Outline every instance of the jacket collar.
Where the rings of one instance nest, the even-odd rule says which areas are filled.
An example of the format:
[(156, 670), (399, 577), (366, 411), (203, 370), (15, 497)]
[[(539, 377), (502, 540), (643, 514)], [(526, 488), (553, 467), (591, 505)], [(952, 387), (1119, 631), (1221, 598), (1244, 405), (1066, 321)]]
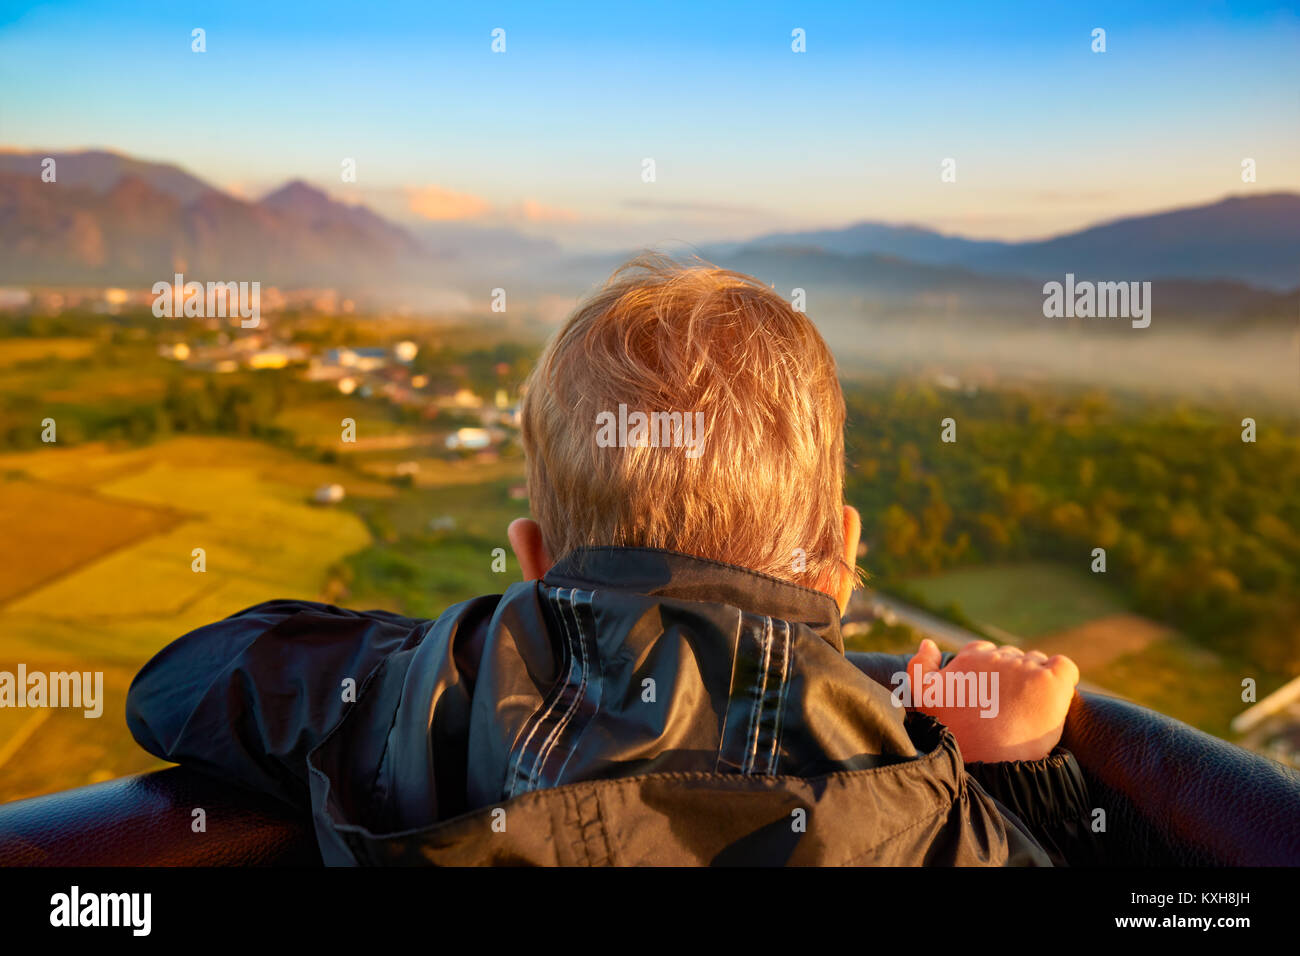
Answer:
[(838, 604), (827, 594), (748, 569), (664, 549), (632, 547), (582, 547), (565, 554), (544, 576), (541, 583), (554, 587), (574, 587), (590, 590), (625, 590), (643, 594), (685, 600), (725, 604), (786, 621), (805, 623), (840, 653), (844, 652)]

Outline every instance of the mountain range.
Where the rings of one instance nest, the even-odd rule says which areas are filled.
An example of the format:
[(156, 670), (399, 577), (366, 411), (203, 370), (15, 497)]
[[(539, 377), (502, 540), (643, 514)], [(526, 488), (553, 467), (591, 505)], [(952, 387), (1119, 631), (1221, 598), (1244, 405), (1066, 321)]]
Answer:
[[(361, 205), (342, 203), (303, 181), (290, 182), (255, 202), (230, 195), (177, 167), (98, 150), (70, 153), (0, 152), (0, 282), (11, 284), (92, 284), (149, 285), (179, 270), (199, 280), (250, 277), (292, 288), (327, 285), (350, 291), (459, 289), (481, 299), (483, 281), (510, 278), (533, 291), (573, 295), (604, 277), (626, 254), (566, 256), (556, 242), (507, 229), (455, 222), (399, 226)], [(802, 285), (847, 303), (936, 304), (943, 309), (1022, 310), (1041, 300), (1041, 281), (1071, 272), (1081, 279), (1157, 281), (1165, 299), (1230, 317), (1293, 312), (1300, 280), (1300, 194), (1274, 192), (1116, 220), (1048, 239), (1013, 243), (949, 235), (921, 227), (864, 221), (844, 228), (771, 234), (704, 245), (701, 254), (723, 265), (755, 274), (780, 288)], [(57, 182), (42, 182), (41, 163), (47, 155), (57, 162)]]
[(1119, 219), (1050, 239), (1014, 243), (965, 239), (914, 226), (895, 226), (866, 222), (840, 229), (768, 235), (740, 245), (763, 247), (809, 246), (844, 255), (885, 254), (928, 264), (958, 266), (986, 273), (1046, 278), (1073, 272), (1080, 277), (1232, 279), (1267, 288), (1288, 289), (1300, 285), (1300, 194), (1273, 193), (1247, 197), (1231, 197), (1211, 204)]

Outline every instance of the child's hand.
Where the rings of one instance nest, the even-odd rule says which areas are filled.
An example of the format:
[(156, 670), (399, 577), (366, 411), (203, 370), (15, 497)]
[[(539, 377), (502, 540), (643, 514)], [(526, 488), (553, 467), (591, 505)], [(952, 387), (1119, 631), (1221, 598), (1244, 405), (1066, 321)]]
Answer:
[[(1047, 756), (1061, 738), (1065, 717), (1080, 675), (1074, 662), (1063, 655), (1048, 656), (1036, 651), (1025, 652), (1013, 646), (1000, 647), (986, 640), (968, 644), (940, 671), (941, 651), (930, 639), (924, 639), (906, 669), (911, 682), (913, 708), (934, 717), (950, 729), (956, 737), (965, 761), (1039, 760)], [(993, 706), (985, 710), (991, 716), (981, 716), (982, 708), (977, 702), (968, 701), (965, 706), (956, 706), (945, 696), (941, 706), (919, 706), (924, 702), (925, 674), (943, 675), (951, 671), (989, 674), (986, 686), (993, 691)]]

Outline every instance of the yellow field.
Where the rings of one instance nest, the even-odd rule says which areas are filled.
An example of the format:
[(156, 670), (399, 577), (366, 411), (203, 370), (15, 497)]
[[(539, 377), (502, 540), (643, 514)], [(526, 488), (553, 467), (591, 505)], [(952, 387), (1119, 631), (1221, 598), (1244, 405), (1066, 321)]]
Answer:
[(92, 339), (62, 337), (58, 338), (13, 338), (0, 341), (0, 368), (5, 368), (28, 361), (53, 357), (65, 360), (75, 360), (91, 354), (98, 344)]
[[(178, 525), (182, 515), (170, 509), (135, 504), (71, 487), (42, 482), (0, 479), (0, 526), (7, 532), (0, 540), (0, 605), (88, 562)], [(8, 531), (22, 528), (21, 535)]]
[[(153, 653), (180, 634), (261, 601), (277, 597), (320, 598), (329, 566), (370, 544), (367, 529), (353, 513), (309, 504), (311, 489), (325, 481), (343, 482), (351, 496), (392, 493), (384, 484), (360, 482), (342, 470), (302, 461), (285, 452), (260, 443), (210, 438), (181, 438), (146, 448), (121, 450), (92, 446), (0, 456), (0, 473), (24, 475), (0, 483), (5, 533), (0, 572), (22, 580), (0, 594), (0, 669), (14, 670), (21, 661), (31, 670), (68, 669), (105, 671), (104, 716), (89, 720), (78, 713), (55, 710), (34, 727), (32, 710), (0, 711), (0, 802), (150, 768), (158, 763), (133, 744), (123, 721), (123, 703), (130, 678)], [(194, 548), (206, 549), (206, 573), (191, 570)]]

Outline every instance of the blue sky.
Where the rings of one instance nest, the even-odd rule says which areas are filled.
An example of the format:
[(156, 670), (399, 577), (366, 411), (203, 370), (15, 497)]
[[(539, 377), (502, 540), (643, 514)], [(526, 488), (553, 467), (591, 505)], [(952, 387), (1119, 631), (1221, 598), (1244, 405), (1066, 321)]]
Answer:
[[(254, 197), (290, 178), (301, 178), (401, 219), (454, 218), (513, 226), (583, 245), (721, 237), (866, 219), (917, 223), (974, 236), (1027, 239), (1108, 218), (1247, 192), (1300, 189), (1300, 17), (1285, 4), (1003, 4), (999, 3), (482, 5), (241, 3), (199, 4), (5, 3), (0, 8), (0, 145), (45, 149), (100, 147), (179, 164), (217, 185)], [(1242, 157), (1257, 160), (1259, 182), (1249, 187), (1239, 180)], [(343, 157), (357, 160), (357, 184), (339, 182)], [(207, 53), (190, 52), (192, 28), (207, 30)], [(1107, 53), (1091, 52), (1091, 30), (1107, 30)], [(507, 53), (492, 54), (490, 32), (505, 28)], [(807, 53), (790, 52), (794, 27), (807, 31)], [(957, 182), (940, 182), (940, 162), (956, 159)], [(642, 159), (656, 160), (656, 183), (641, 182)]]

